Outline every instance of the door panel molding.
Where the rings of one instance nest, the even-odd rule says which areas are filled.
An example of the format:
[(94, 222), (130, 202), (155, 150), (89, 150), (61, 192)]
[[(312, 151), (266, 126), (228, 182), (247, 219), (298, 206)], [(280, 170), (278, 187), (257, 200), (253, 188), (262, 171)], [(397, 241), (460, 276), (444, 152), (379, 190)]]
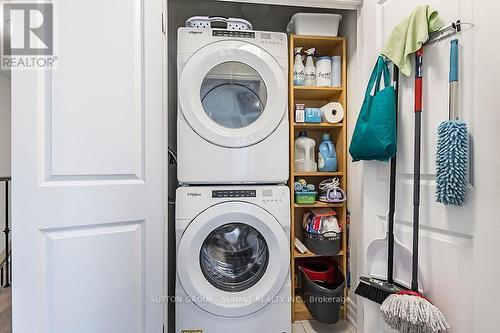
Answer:
[[(72, 181), (105, 180), (109, 181), (144, 180), (145, 156), (145, 113), (144, 4), (144, 0), (129, 0), (120, 4), (124, 9), (124, 16), (115, 16), (113, 25), (108, 23), (106, 30), (98, 29), (84, 29), (76, 25), (58, 34), (59, 63), (57, 68), (40, 75), (43, 104), (41, 127), (44, 145), (41, 149), (45, 158), (44, 169), (42, 173), (44, 181)], [(60, 11), (86, 16), (92, 16), (95, 24), (104, 24), (110, 17), (106, 15), (98, 15), (105, 11), (109, 5), (89, 2), (83, 7), (81, 0), (79, 5), (71, 4), (61, 4)], [(106, 47), (112, 37), (115, 43), (129, 46), (130, 53), (124, 52), (117, 47)], [(62, 27), (70, 23), (61, 18)]]

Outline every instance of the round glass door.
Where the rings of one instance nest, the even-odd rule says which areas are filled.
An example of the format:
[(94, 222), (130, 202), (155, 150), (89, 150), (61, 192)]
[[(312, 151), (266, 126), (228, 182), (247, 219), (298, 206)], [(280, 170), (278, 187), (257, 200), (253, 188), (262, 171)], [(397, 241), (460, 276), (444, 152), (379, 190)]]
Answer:
[(269, 257), (269, 251), (264, 238), (256, 229), (248, 225), (241, 223), (230, 223), (219, 227), (209, 234), (202, 245), (200, 253), (200, 265), (203, 273), (208, 282), (218, 289), (231, 292), (239, 292), (248, 289), (257, 283), (264, 274), (267, 268)]
[(196, 134), (209, 142), (222, 147), (237, 148), (252, 146), (269, 137), (282, 122), (287, 122), (287, 73), (279, 62), (266, 51), (259, 47), (247, 42), (231, 40), (227, 40), (210, 44), (200, 49), (188, 58), (180, 73), (178, 87), (179, 113)]
[(250, 314), (266, 306), (282, 289), (289, 273), (290, 247), (286, 232), (278, 221), (267, 211), (256, 205), (240, 202), (224, 202), (210, 207), (199, 214), (189, 224), (182, 234), (177, 250), (177, 273), (179, 282), (186, 294), (202, 309), (214, 315), (226, 317), (238, 317)]
[(263, 80), (256, 70), (249, 66), (240, 62), (231, 61), (219, 64), (211, 69), (202, 81), (200, 92), (201, 103), (205, 113), (216, 123), (226, 128), (235, 129), (246, 127), (255, 122), (261, 115), (265, 108), (267, 100), (267, 90)]

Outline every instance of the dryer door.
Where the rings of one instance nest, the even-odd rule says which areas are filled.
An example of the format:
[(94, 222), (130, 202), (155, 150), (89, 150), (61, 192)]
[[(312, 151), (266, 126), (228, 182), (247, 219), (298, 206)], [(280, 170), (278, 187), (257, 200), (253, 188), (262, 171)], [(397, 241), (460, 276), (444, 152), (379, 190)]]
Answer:
[(273, 132), (284, 118), (287, 105), (287, 79), (282, 69), (276, 60), (267, 52), (258, 46), (240, 41), (226, 41), (206, 45), (188, 59), (180, 76), (178, 89), (180, 110), (188, 123), (195, 132), (209, 142), (220, 146), (234, 148), (250, 146), (263, 140)]
[(177, 268), (179, 280), (189, 299), (179, 301), (191, 301), (204, 310), (218, 316), (237, 317), (248, 315), (264, 307), (272, 301), (290, 302), (290, 299), (280, 300), (275, 299), (285, 282), (289, 271), (289, 244), (287, 236), (278, 221), (264, 209), (252, 204), (240, 202), (225, 202), (211, 207), (196, 217), (189, 225), (183, 234), (178, 247)]

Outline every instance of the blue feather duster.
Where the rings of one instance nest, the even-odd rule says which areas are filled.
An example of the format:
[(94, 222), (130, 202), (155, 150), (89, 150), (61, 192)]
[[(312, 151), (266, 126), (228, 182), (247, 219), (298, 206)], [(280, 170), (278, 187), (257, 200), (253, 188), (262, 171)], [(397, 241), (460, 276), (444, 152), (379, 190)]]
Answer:
[(446, 121), (441, 123), (438, 129), (438, 142), (436, 160), (437, 185), (436, 194), (437, 201), (446, 205), (452, 205), (461, 206), (465, 201), (468, 182), (468, 142), (469, 144), (467, 125), (462, 121)]

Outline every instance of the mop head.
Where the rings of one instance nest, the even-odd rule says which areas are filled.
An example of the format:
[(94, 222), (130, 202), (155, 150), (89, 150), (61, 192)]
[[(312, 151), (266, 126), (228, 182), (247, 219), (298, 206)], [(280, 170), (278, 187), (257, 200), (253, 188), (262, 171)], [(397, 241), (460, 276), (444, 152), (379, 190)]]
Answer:
[(436, 161), (436, 180), (437, 184), (436, 195), (437, 202), (447, 205), (451, 205), (462, 206), (465, 200), (468, 180), (467, 178), (468, 148), (468, 133), (466, 124), (461, 121), (445, 121), (440, 124), (438, 128), (438, 143)]
[(450, 328), (450, 326), (439, 309), (424, 298), (419, 296), (403, 294), (395, 294), (389, 296), (380, 307), (383, 317), (388, 326), (402, 333), (436, 333), (447, 332)]

